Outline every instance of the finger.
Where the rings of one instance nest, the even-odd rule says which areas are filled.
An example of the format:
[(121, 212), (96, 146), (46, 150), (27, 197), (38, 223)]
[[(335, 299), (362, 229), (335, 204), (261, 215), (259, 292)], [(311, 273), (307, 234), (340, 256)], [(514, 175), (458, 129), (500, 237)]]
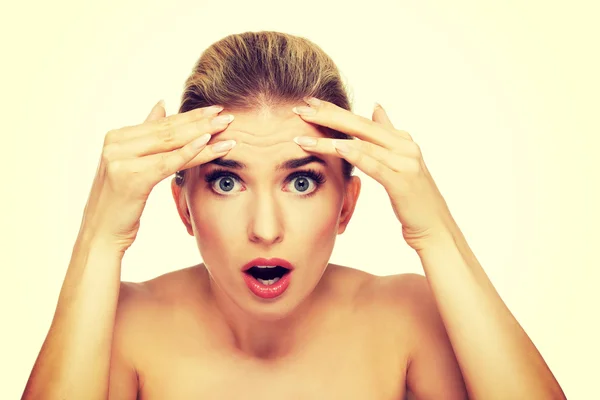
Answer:
[[(336, 149), (333, 143), (338, 142), (348, 142), (350, 141), (335, 139), (337, 140), (332, 140), (331, 147), (335, 149), (333, 151), (369, 176), (374, 179), (385, 187), (389, 184), (392, 175), (394, 171), (387, 165), (384, 164), (371, 155), (352, 147), (348, 146), (348, 151), (342, 152)], [(352, 143), (353, 145), (357, 143)]]
[[(226, 154), (230, 149), (220, 152), (215, 152), (213, 149), (214, 145), (208, 146), (200, 137), (182, 147), (172, 151), (134, 159), (129, 161), (132, 172), (146, 177), (151, 183), (155, 184), (178, 171), (186, 168), (186, 165), (194, 166), (199, 165)], [(204, 141), (208, 141), (205, 137)]]
[(139, 157), (171, 151), (180, 148), (195, 139), (206, 133), (213, 135), (219, 133), (227, 128), (234, 116), (229, 114), (217, 117), (200, 119), (188, 123), (167, 128), (164, 130), (156, 132), (150, 132), (143, 136), (116, 143), (109, 144), (106, 151), (110, 153), (112, 158), (118, 159)]
[(152, 109), (145, 121), (146, 122), (157, 120), (166, 116), (166, 112), (164, 100), (161, 99)]
[(226, 155), (233, 147), (223, 150), (219, 151), (215, 151), (215, 145), (221, 143), (228, 142), (233, 143), (234, 147), (236, 144), (235, 140), (227, 140), (225, 141), (221, 141), (207, 145), (205, 149), (195, 157), (177, 170), (182, 171), (188, 169), (201, 165), (219, 157)]
[[(383, 166), (394, 172), (398, 172), (410, 170), (415, 165), (419, 165), (416, 161), (420, 152), (416, 143), (411, 144), (408, 142), (401, 154), (396, 153), (366, 141), (320, 138), (310, 137), (317, 140), (316, 144), (312, 146), (306, 146), (299, 144), (305, 151), (313, 152), (328, 155), (341, 157), (360, 168), (355, 162), (359, 164), (361, 155), (366, 155), (375, 160)], [(347, 146), (350, 151), (348, 153), (344, 153), (337, 149), (334, 143)], [(298, 144), (302, 140), (293, 139)]]
[(223, 107), (219, 106), (214, 106), (198, 108), (182, 113), (172, 115), (165, 117), (163, 112), (162, 116), (155, 118), (161, 112), (156, 110), (156, 107), (162, 108), (158, 103), (148, 117), (146, 122), (138, 125), (121, 127), (123, 128), (110, 131), (106, 136), (106, 143), (116, 143), (131, 139), (137, 138), (153, 132), (157, 132), (171, 129), (181, 125), (191, 123), (195, 121), (213, 116), (222, 111)]
[(394, 128), (394, 127), (392, 123), (387, 114), (381, 105), (377, 103), (375, 103), (375, 107), (373, 112), (372, 119), (373, 121), (381, 124), (389, 128)]
[(399, 145), (402, 138), (397, 135), (388, 128), (369, 119), (355, 114), (332, 103), (321, 100), (319, 105), (311, 104), (310, 109), (315, 111), (311, 114), (305, 114), (301, 112), (308, 108), (302, 107), (295, 107), (294, 112), (298, 113), (303, 120), (331, 128), (331, 129), (351, 135), (389, 149)]
[(392, 130), (394, 132), (399, 136), (410, 141), (414, 141), (413, 140), (412, 136), (407, 132), (403, 130), (396, 129), (393, 125), (387, 113), (380, 104), (376, 103), (375, 102), (375, 106), (372, 117), (373, 121), (381, 124)]

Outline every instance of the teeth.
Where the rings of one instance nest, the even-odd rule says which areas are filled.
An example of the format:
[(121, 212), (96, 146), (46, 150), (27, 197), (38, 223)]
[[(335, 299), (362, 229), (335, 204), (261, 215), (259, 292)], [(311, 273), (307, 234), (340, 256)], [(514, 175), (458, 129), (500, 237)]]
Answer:
[(280, 278), (278, 277), (271, 280), (265, 280), (258, 278), (256, 279), (260, 282), (265, 285), (271, 285), (277, 282)]
[(257, 266), (255, 267), (263, 269), (266, 268), (275, 268), (275, 266)]

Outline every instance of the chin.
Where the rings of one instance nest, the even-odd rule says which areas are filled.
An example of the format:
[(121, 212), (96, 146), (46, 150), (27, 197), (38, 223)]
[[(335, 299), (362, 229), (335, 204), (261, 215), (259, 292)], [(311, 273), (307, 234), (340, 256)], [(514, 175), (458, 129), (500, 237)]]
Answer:
[[(294, 317), (294, 316), (312, 294), (313, 289), (307, 294), (299, 293), (298, 287), (291, 286), (283, 294), (275, 298), (269, 299), (260, 298), (254, 294), (244, 285), (242, 290), (235, 296), (235, 301), (241, 311), (250, 316), (266, 323), (271, 323)], [(302, 283), (295, 281), (296, 285), (300, 285)]]

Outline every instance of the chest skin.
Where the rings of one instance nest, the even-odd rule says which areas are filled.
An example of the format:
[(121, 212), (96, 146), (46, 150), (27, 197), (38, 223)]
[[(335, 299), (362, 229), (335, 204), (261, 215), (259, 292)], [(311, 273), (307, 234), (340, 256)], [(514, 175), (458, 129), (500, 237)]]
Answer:
[(152, 350), (137, 354), (135, 362), (139, 378), (138, 400), (183, 399), (250, 399), (273, 400), (287, 399), (404, 400), (406, 395), (405, 385), (408, 351), (402, 338), (401, 327), (393, 325), (397, 320), (392, 310), (375, 301), (369, 301), (365, 298), (358, 302), (354, 296), (335, 302), (335, 309), (327, 309), (333, 317), (328, 319), (301, 350), (286, 358), (274, 361), (245, 356), (223, 343), (217, 330), (213, 330), (204, 322), (195, 321), (193, 316), (173, 318), (173, 313), (161, 312), (152, 318), (152, 328), (144, 330), (143, 336), (138, 338), (143, 347)]

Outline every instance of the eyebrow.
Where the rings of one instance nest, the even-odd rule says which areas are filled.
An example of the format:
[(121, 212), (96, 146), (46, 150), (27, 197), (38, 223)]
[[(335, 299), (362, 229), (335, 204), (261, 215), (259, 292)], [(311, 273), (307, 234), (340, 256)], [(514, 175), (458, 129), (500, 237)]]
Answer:
[[(319, 163), (326, 167), (328, 166), (327, 162), (323, 159), (314, 155), (309, 156), (300, 158), (292, 159), (287, 160), (282, 163), (277, 165), (275, 168), (276, 171), (289, 170), (299, 168), (305, 165), (315, 162)], [(245, 164), (236, 160), (230, 159), (217, 158), (204, 164), (212, 164), (224, 167), (238, 170), (248, 168)]]

